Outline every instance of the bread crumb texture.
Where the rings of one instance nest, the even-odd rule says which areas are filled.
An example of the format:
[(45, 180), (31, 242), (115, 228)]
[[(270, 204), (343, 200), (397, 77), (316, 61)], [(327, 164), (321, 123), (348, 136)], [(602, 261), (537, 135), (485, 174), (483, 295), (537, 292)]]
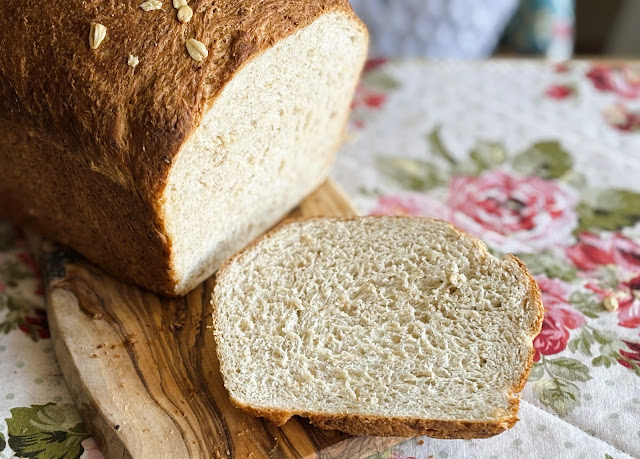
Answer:
[[(463, 438), (477, 426), (483, 426), (485, 436), (504, 430), (515, 423), (519, 395), (532, 363), (532, 341), (542, 325), (542, 307), (537, 286), (515, 257), (494, 258), (480, 241), (462, 233), (446, 222), (417, 218), (369, 217), (353, 219), (314, 219), (282, 226), (222, 267), (214, 294), (215, 332), (225, 385), (235, 403), (281, 423), (294, 414), (306, 415), (326, 426), (358, 433), (414, 433), (434, 434), (433, 423), (444, 422), (444, 430), (456, 424), (458, 431), (450, 435)], [(414, 430), (386, 428), (382, 418), (414, 422)], [(381, 428), (350, 428), (364, 420)], [(451, 436), (437, 431), (434, 436)]]

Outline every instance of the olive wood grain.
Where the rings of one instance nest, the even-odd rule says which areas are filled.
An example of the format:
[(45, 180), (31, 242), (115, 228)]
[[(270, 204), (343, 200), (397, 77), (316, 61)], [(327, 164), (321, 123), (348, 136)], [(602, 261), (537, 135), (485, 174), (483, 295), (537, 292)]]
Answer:
[[(220, 375), (211, 328), (211, 297), (213, 277), (181, 299), (163, 299), (151, 293), (115, 280), (68, 250), (45, 242), (42, 247), (41, 261), (44, 268), (48, 316), (55, 353), (85, 423), (107, 457), (158, 458), (307, 458), (358, 458), (380, 451), (402, 440), (398, 438), (353, 437), (334, 431), (324, 431), (312, 426), (305, 420), (294, 418), (279, 428), (262, 419), (245, 414), (231, 405)], [(288, 218), (356, 215), (353, 207), (331, 181), (327, 181), (294, 210)]]

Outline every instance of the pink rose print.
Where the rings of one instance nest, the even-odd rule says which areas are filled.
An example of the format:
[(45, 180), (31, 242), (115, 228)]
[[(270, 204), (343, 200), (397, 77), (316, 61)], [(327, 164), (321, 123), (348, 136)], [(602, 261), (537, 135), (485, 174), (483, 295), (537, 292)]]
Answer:
[(356, 90), (352, 104), (352, 109), (355, 110), (366, 108), (371, 109), (380, 109), (386, 101), (387, 97), (385, 93), (373, 90), (362, 85), (359, 85)]
[(565, 62), (562, 62), (555, 64), (553, 68), (554, 72), (559, 73), (565, 73), (569, 71), (569, 67), (567, 63)]
[[(387, 101), (388, 97), (386, 93), (379, 88), (375, 88), (368, 85), (363, 80), (356, 88), (351, 108), (355, 112), (360, 110), (371, 111), (375, 111), (381, 109)], [(365, 65), (363, 72), (365, 74), (377, 69), (385, 64), (387, 60), (383, 58), (369, 59)], [(357, 129), (363, 129), (365, 126), (365, 121), (357, 116), (352, 116), (352, 126)]]
[(106, 459), (103, 453), (99, 449), (97, 444), (94, 439), (90, 437), (81, 442), (81, 446), (83, 447), (84, 451), (80, 457), (80, 459)]
[(26, 236), (23, 230), (20, 226), (13, 224), (11, 226), (11, 230), (15, 235), (16, 236), (15, 245), (17, 248), (24, 248), (24, 249), (28, 248), (28, 244)]
[(449, 220), (450, 212), (442, 204), (426, 195), (418, 193), (406, 193), (403, 194), (384, 196), (379, 197), (376, 205), (369, 215), (399, 215), (424, 216), (439, 219)]
[(416, 459), (416, 457), (412, 456), (405, 456), (404, 454), (396, 452), (392, 452), (390, 458), (388, 459)]
[(637, 296), (638, 289), (630, 292), (623, 292), (627, 294), (618, 300), (619, 305), (618, 314), (618, 324), (623, 327), (628, 328), (636, 328), (640, 327), (640, 300)]
[(614, 265), (620, 269), (624, 280), (620, 282), (615, 292), (610, 289), (604, 289), (593, 282), (589, 282), (584, 286), (594, 292), (602, 301), (609, 296), (615, 294), (619, 305), (617, 313), (619, 325), (628, 328), (640, 327), (640, 246), (632, 240), (617, 232), (601, 235), (585, 232), (578, 234), (578, 243), (568, 248), (566, 254), (576, 267), (588, 274), (595, 271), (601, 266)]
[(604, 109), (603, 116), (608, 125), (623, 132), (633, 132), (640, 131), (640, 112), (631, 112), (624, 106), (620, 104), (617, 104)]
[(640, 96), (640, 72), (637, 68), (630, 66), (612, 66), (599, 64), (594, 66), (585, 74), (591, 81), (595, 88), (604, 92), (612, 92), (622, 97), (632, 99)]
[(551, 86), (547, 89), (545, 93), (547, 97), (558, 100), (566, 99), (574, 94), (574, 88), (566, 85), (557, 84)]
[(541, 332), (534, 340), (534, 346), (535, 350), (534, 361), (540, 361), (540, 355), (553, 355), (565, 350), (570, 336), (570, 329), (576, 329), (585, 324), (585, 317), (568, 302), (569, 286), (558, 279), (550, 279), (545, 276), (535, 276), (542, 293), (542, 299), (545, 310), (544, 320)]
[(577, 268), (584, 271), (592, 271), (603, 265), (615, 264), (627, 272), (640, 274), (640, 246), (630, 239), (619, 233), (613, 233), (602, 236), (588, 232), (581, 232), (578, 236), (578, 243), (568, 248), (565, 252)]
[[(636, 343), (624, 340), (622, 341), (626, 344), (630, 351), (620, 349), (620, 355), (631, 361), (637, 362), (638, 365), (640, 365), (640, 343)], [(618, 363), (630, 369), (633, 368), (631, 363), (623, 359), (618, 359)]]
[(595, 293), (602, 302), (608, 297), (615, 296), (618, 306), (617, 315), (618, 313), (618, 324), (623, 327), (628, 328), (635, 328), (640, 327), (640, 275), (628, 281), (619, 284), (616, 291), (609, 289), (604, 289), (594, 282), (588, 282), (584, 287)]
[[(354, 110), (361, 108), (380, 109), (388, 97), (382, 92), (374, 90), (361, 83), (356, 89), (352, 106)], [(387, 63), (387, 58), (375, 58), (367, 61), (364, 66), (363, 73), (367, 73), (377, 69)]]
[(368, 59), (365, 64), (363, 71), (365, 73), (376, 69), (382, 66), (387, 63), (388, 60), (385, 58), (371, 58), (373, 59)]
[(50, 333), (46, 313), (44, 310), (34, 308), (29, 310), (25, 311), (23, 321), (17, 326), (21, 331), (35, 338), (36, 336), (40, 339), (50, 339)]
[(29, 252), (24, 251), (17, 254), (17, 258), (33, 273), (35, 278), (37, 279), (37, 283), (35, 291), (36, 295), (43, 295), (44, 293), (40, 268), (38, 264)]
[(36, 277), (40, 277), (40, 269), (38, 264), (35, 260), (29, 253), (25, 251), (26, 252), (19, 252), (17, 255), (18, 259), (28, 268), (29, 268)]
[[(367, 87), (361, 84), (356, 89), (351, 107), (355, 114), (358, 110), (373, 111), (381, 109), (387, 99), (387, 95), (384, 93)], [(352, 126), (356, 129), (364, 129), (366, 125), (365, 121), (359, 117), (354, 115), (352, 122)]]
[(577, 223), (577, 216), (574, 208), (577, 203), (577, 198), (571, 190), (554, 182), (535, 177), (514, 177), (503, 171), (493, 170), (476, 177), (456, 177), (451, 181), (447, 203), (451, 210), (451, 222), (456, 226), (482, 239), (489, 244), (506, 252), (534, 253), (548, 248), (562, 245), (570, 236)]

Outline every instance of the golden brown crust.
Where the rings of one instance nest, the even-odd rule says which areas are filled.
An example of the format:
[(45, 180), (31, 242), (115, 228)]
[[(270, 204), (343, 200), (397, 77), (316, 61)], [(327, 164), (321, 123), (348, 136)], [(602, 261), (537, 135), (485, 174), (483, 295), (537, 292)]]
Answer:
[[(512, 254), (507, 254), (506, 258), (510, 259), (516, 262), (527, 279), (529, 284), (529, 288), (528, 307), (535, 309), (536, 316), (531, 325), (529, 333), (532, 341), (540, 332), (542, 327), (544, 316), (544, 308), (539, 287), (537, 283), (522, 261)], [(522, 374), (520, 379), (514, 387), (512, 392), (517, 393), (522, 391), (528, 378), (534, 362), (534, 357), (535, 351), (532, 344), (530, 351), (526, 367)]]
[(292, 412), (270, 408), (257, 408), (239, 402), (231, 398), (233, 405), (254, 416), (265, 418), (277, 425), (281, 426), (294, 416), (307, 417), (312, 425), (328, 430), (339, 430), (355, 436), (367, 435), (409, 437), (426, 435), (433, 438), (450, 439), (466, 439), (491, 437), (511, 428), (518, 420), (517, 415), (517, 402), (512, 414), (488, 421), (436, 420), (414, 418), (392, 417), (386, 417), (371, 415), (343, 414), (333, 414), (306, 412)]
[[(517, 421), (520, 401), (519, 395), (528, 379), (533, 362), (534, 350), (531, 345), (528, 361), (519, 379), (510, 390), (509, 408), (494, 420), (480, 421), (440, 420), (349, 414), (335, 414), (304, 412), (293, 412), (276, 408), (263, 408), (251, 406), (231, 398), (231, 402), (237, 407), (252, 415), (265, 418), (278, 425), (282, 425), (294, 416), (308, 417), (312, 424), (327, 430), (338, 430), (354, 435), (371, 435), (407, 437), (424, 435), (435, 438), (456, 439), (487, 438), (501, 433), (513, 427)], [(249, 252), (263, 241), (274, 236), (289, 225), (312, 220), (332, 220), (347, 221), (361, 219), (390, 218), (387, 216), (370, 216), (366, 217), (309, 217), (281, 223), (227, 260), (216, 273), (216, 283), (223, 277), (229, 266)], [(506, 254), (505, 259), (514, 261), (528, 282), (529, 292), (526, 306), (534, 309), (536, 315), (529, 332), (532, 341), (539, 333), (542, 326), (544, 310), (539, 287), (523, 262), (511, 254)], [(443, 220), (437, 220), (448, 224), (462, 237), (473, 239), (479, 249), (489, 254), (483, 242)], [(217, 321), (218, 304), (214, 290), (212, 297), (213, 315), (213, 328), (216, 335), (220, 332)], [(216, 350), (223, 376), (225, 363), (218, 346)], [(391, 218), (424, 218), (416, 217), (396, 216)]]
[[(139, 6), (142, 0), (90, 2), (75, 0), (52, 2), (25, 0), (5, 5), (0, 25), (0, 61), (0, 208), (12, 219), (70, 246), (117, 277), (170, 296), (177, 281), (170, 269), (170, 250), (159, 202), (174, 157), (225, 85), (242, 66), (278, 42), (330, 11), (341, 11), (355, 19), (347, 0), (190, 0), (194, 15), (189, 24), (179, 24), (170, 0), (163, 0), (163, 10), (144, 12)], [(188, 38), (196, 38), (207, 45), (210, 57), (199, 63), (190, 58), (184, 45)], [(88, 46), (89, 23), (99, 22), (107, 27), (107, 36), (96, 51)], [(137, 56), (141, 62), (135, 69), (126, 65), (129, 53)]]
[(499, 434), (512, 427), (518, 419), (514, 417), (493, 421), (484, 421), (480, 422), (417, 419), (387, 418), (371, 416), (357, 416), (313, 415), (309, 417), (311, 423), (321, 428), (332, 430), (340, 430), (355, 436), (368, 435), (410, 437), (422, 435), (442, 439), (462, 439), (487, 438)]

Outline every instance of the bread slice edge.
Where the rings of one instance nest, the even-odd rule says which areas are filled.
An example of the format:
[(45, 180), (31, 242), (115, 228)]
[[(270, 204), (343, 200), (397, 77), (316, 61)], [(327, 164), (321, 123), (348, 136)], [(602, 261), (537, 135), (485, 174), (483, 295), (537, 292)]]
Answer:
[[(539, 287), (524, 263), (513, 254), (506, 254), (502, 260), (514, 262), (528, 283), (528, 307), (535, 309), (535, 318), (528, 333), (532, 343), (527, 361), (519, 379), (509, 390), (509, 408), (494, 419), (468, 421), (464, 420), (432, 419), (411, 417), (381, 416), (366, 414), (332, 413), (282, 409), (277, 407), (260, 407), (251, 405), (235, 399), (230, 392), (230, 401), (234, 406), (251, 415), (264, 418), (279, 426), (284, 425), (293, 415), (308, 418), (311, 424), (326, 430), (338, 430), (356, 436), (366, 435), (410, 437), (424, 435), (434, 438), (447, 439), (460, 439), (489, 438), (510, 429), (519, 420), (517, 416), (520, 402), (520, 393), (528, 380), (534, 361), (535, 350), (533, 346), (533, 340), (541, 331), (544, 315), (544, 310)], [(227, 268), (255, 248), (263, 241), (276, 235), (288, 226), (314, 220), (324, 220), (345, 221), (362, 219), (393, 218), (418, 218), (426, 220), (439, 220), (424, 217), (388, 216), (358, 216), (354, 217), (308, 217), (280, 223), (224, 262), (216, 274), (216, 285), (225, 274)], [(485, 244), (479, 239), (463, 231), (446, 221), (440, 220), (449, 225), (462, 237), (471, 239), (478, 249), (491, 256)], [(211, 301), (213, 312), (213, 324), (214, 336), (221, 332), (216, 318), (219, 304), (216, 298), (216, 289), (214, 288)], [(216, 352), (222, 375), (225, 364), (217, 344)]]
[(443, 439), (460, 439), (489, 438), (512, 428), (519, 419), (517, 415), (520, 400), (518, 396), (511, 399), (510, 412), (494, 420), (476, 421), (433, 419), (394, 416), (390, 417), (364, 414), (325, 413), (313, 412), (294, 412), (271, 407), (255, 407), (238, 401), (230, 397), (232, 404), (246, 413), (258, 417), (264, 418), (278, 426), (282, 426), (294, 416), (307, 418), (312, 425), (327, 430), (338, 430), (354, 436), (394, 436), (403, 437), (426, 436)]

